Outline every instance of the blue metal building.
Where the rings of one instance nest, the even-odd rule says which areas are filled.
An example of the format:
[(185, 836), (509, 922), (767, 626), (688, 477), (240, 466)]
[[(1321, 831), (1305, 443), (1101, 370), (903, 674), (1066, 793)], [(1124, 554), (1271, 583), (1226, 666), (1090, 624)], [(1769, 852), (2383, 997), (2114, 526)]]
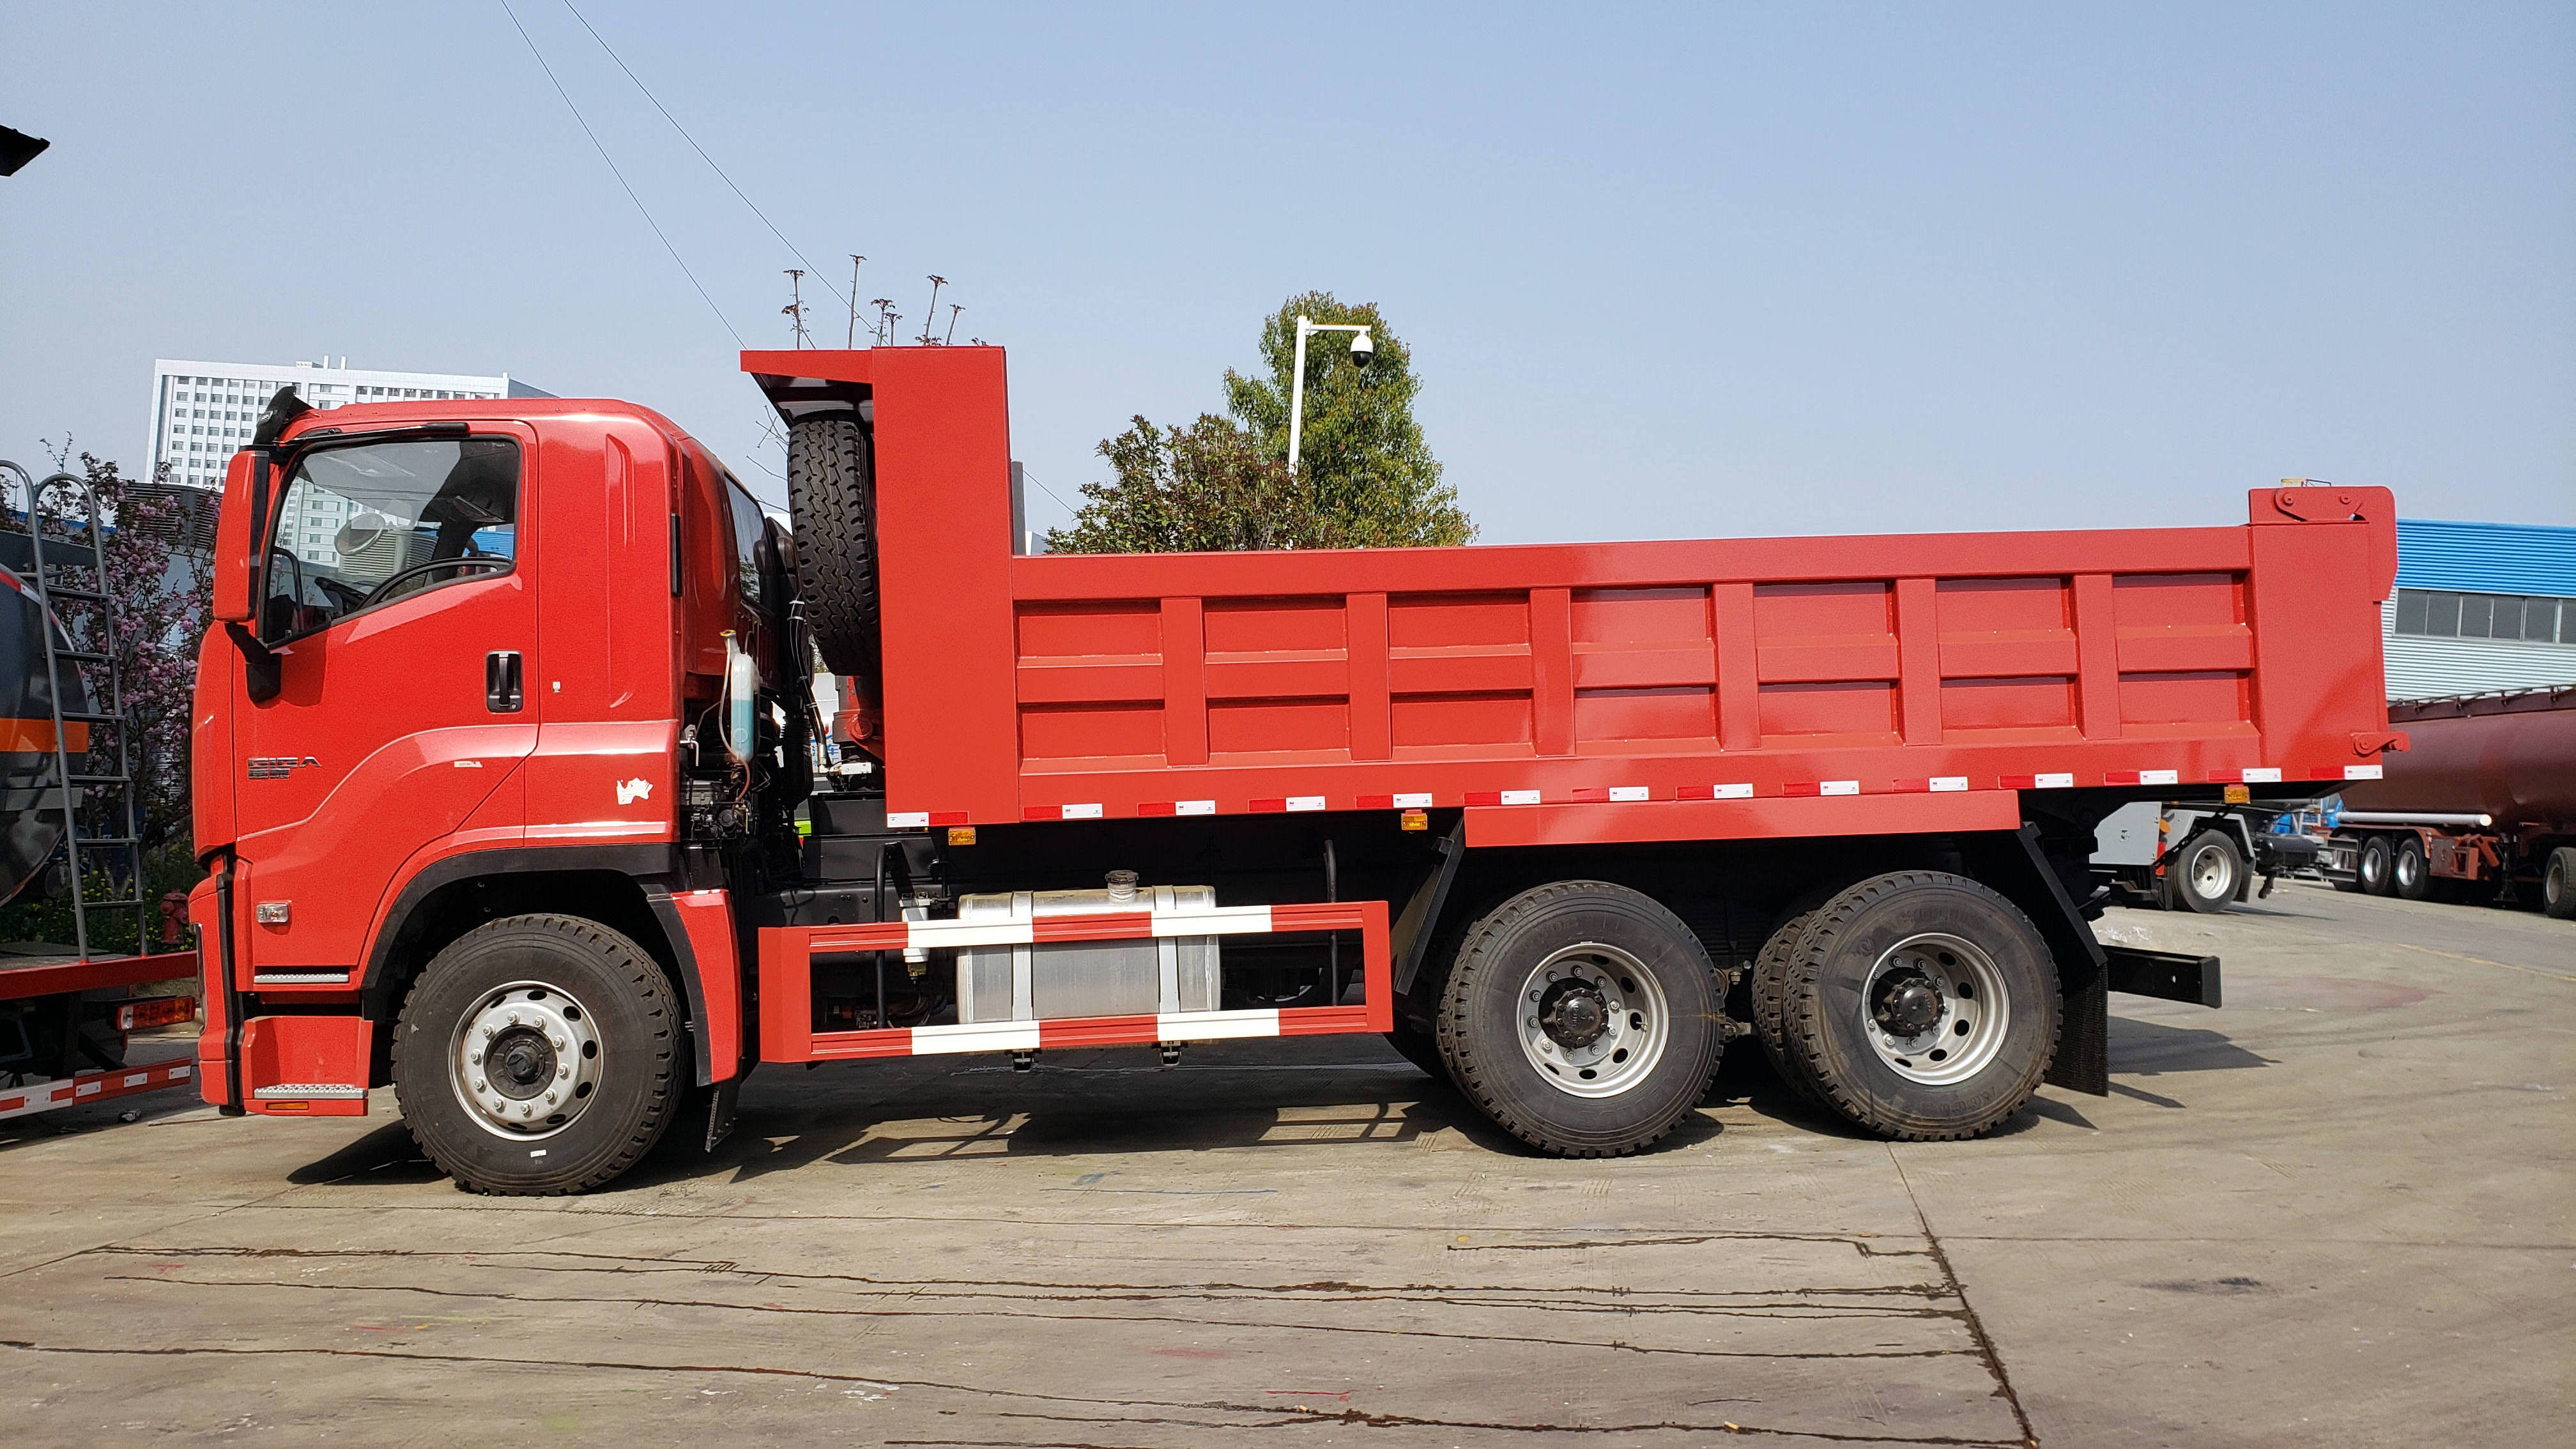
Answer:
[(2383, 607), (2388, 697), (2401, 700), (2576, 683), (2576, 527), (2400, 519), (2397, 523), (2399, 561), (2396, 596)]

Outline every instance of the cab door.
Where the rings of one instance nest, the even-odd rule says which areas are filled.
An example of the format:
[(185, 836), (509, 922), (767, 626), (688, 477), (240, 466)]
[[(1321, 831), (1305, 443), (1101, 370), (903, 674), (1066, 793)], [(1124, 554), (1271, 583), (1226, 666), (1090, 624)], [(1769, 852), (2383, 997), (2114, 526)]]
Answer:
[(520, 766), (535, 745), (544, 701), (527, 683), (536, 677), (535, 543), (524, 523), (537, 481), (535, 435), (525, 425), (477, 423), (337, 438), (294, 454), (266, 529), (259, 608), (251, 626), (278, 659), (280, 690), (263, 703), (235, 696), (235, 733), (244, 766), (234, 783), (242, 893), (249, 903), (245, 956), (253, 977), (345, 973), (362, 965), (372, 922), (413, 868), (445, 850), (511, 843), (525, 827)]

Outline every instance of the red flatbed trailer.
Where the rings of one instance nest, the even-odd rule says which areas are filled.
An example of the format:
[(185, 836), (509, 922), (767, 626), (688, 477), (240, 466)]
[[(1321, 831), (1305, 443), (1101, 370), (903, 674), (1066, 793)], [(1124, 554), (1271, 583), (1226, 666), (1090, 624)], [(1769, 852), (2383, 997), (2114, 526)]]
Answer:
[(193, 1079), (194, 1063), (190, 1056), (130, 1064), (123, 1059), (128, 1032), (184, 1022), (194, 1016), (194, 1000), (187, 997), (131, 997), (133, 987), (197, 975), (201, 964), (193, 951), (85, 958), (73, 954), (22, 956), (0, 953), (0, 1020), (34, 1047), (32, 1026), (49, 1030), (55, 1050), (25, 1055), (51, 1058), (35, 1069), (11, 1074), (14, 1084), (0, 1088), (0, 1120), (185, 1084)]
[[(2125, 800), (2333, 787), (2377, 774), (2386, 728), (2376, 605), (2394, 581), (2393, 509), (2386, 489), (2258, 489), (2239, 527), (1164, 556), (1016, 555), (1004, 367), (998, 348), (745, 353), (791, 433), (792, 534), (766, 522), (715, 461), (661, 417), (623, 403), (498, 400), (275, 415), (231, 473), (218, 548), (217, 617), (200, 669), (199, 836), (214, 869), (196, 918), (224, 923), (209, 965), (205, 1092), (233, 1111), (363, 1111), (365, 1087), (393, 1081), (432, 1155), (470, 1187), (576, 1191), (622, 1171), (694, 1088), (713, 1139), (749, 1066), (946, 1051), (1179, 1044), (1238, 1036), (1376, 1030), (1542, 1150), (1607, 1155), (1651, 1143), (1697, 1101), (1727, 1037), (1750, 1032), (1797, 1088), (1870, 1130), (1908, 1137), (1972, 1136), (2015, 1111), (2042, 1077), (2103, 1090), (2107, 989), (2216, 1000), (2216, 962), (2103, 950), (2087, 927), (2092, 824)], [(866, 704), (859, 789), (813, 789), (807, 635)], [(600, 1009), (552, 1014), (634, 976), (643, 1010), (684, 1018), (694, 1067), (639, 1068)], [(278, 518), (406, 518), (409, 555), (348, 529), (318, 549)]]

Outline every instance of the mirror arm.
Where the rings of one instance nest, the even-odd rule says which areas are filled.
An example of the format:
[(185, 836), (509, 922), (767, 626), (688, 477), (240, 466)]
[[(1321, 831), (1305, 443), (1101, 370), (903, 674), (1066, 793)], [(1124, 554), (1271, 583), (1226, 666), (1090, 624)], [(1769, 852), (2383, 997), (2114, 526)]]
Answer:
[(245, 693), (253, 704), (262, 704), (277, 697), (282, 689), (280, 657), (272, 650), (246, 625), (238, 622), (227, 622), (223, 626), (241, 654), (244, 664)]

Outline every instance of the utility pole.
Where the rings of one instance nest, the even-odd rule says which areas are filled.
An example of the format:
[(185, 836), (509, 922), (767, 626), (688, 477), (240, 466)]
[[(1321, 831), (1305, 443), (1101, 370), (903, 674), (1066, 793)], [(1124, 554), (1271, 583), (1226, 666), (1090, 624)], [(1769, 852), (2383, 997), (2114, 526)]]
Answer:
[(853, 281), (849, 299), (849, 325), (844, 348), (855, 348), (855, 329), (858, 304), (858, 281), (860, 264), (864, 262), (864, 256), (857, 254), (849, 254), (853, 264)]
[(781, 309), (783, 314), (791, 318), (796, 344), (799, 349), (809, 348), (811, 344), (805, 321), (806, 308), (801, 301), (801, 278), (804, 273), (799, 269), (783, 269), (791, 279), (791, 303)]
[(934, 340), (928, 329), (935, 321), (938, 293), (941, 286), (945, 285), (945, 278), (932, 274), (927, 277), (933, 286), (928, 313), (926, 313), (924, 331), (917, 340), (923, 345), (933, 345)]

